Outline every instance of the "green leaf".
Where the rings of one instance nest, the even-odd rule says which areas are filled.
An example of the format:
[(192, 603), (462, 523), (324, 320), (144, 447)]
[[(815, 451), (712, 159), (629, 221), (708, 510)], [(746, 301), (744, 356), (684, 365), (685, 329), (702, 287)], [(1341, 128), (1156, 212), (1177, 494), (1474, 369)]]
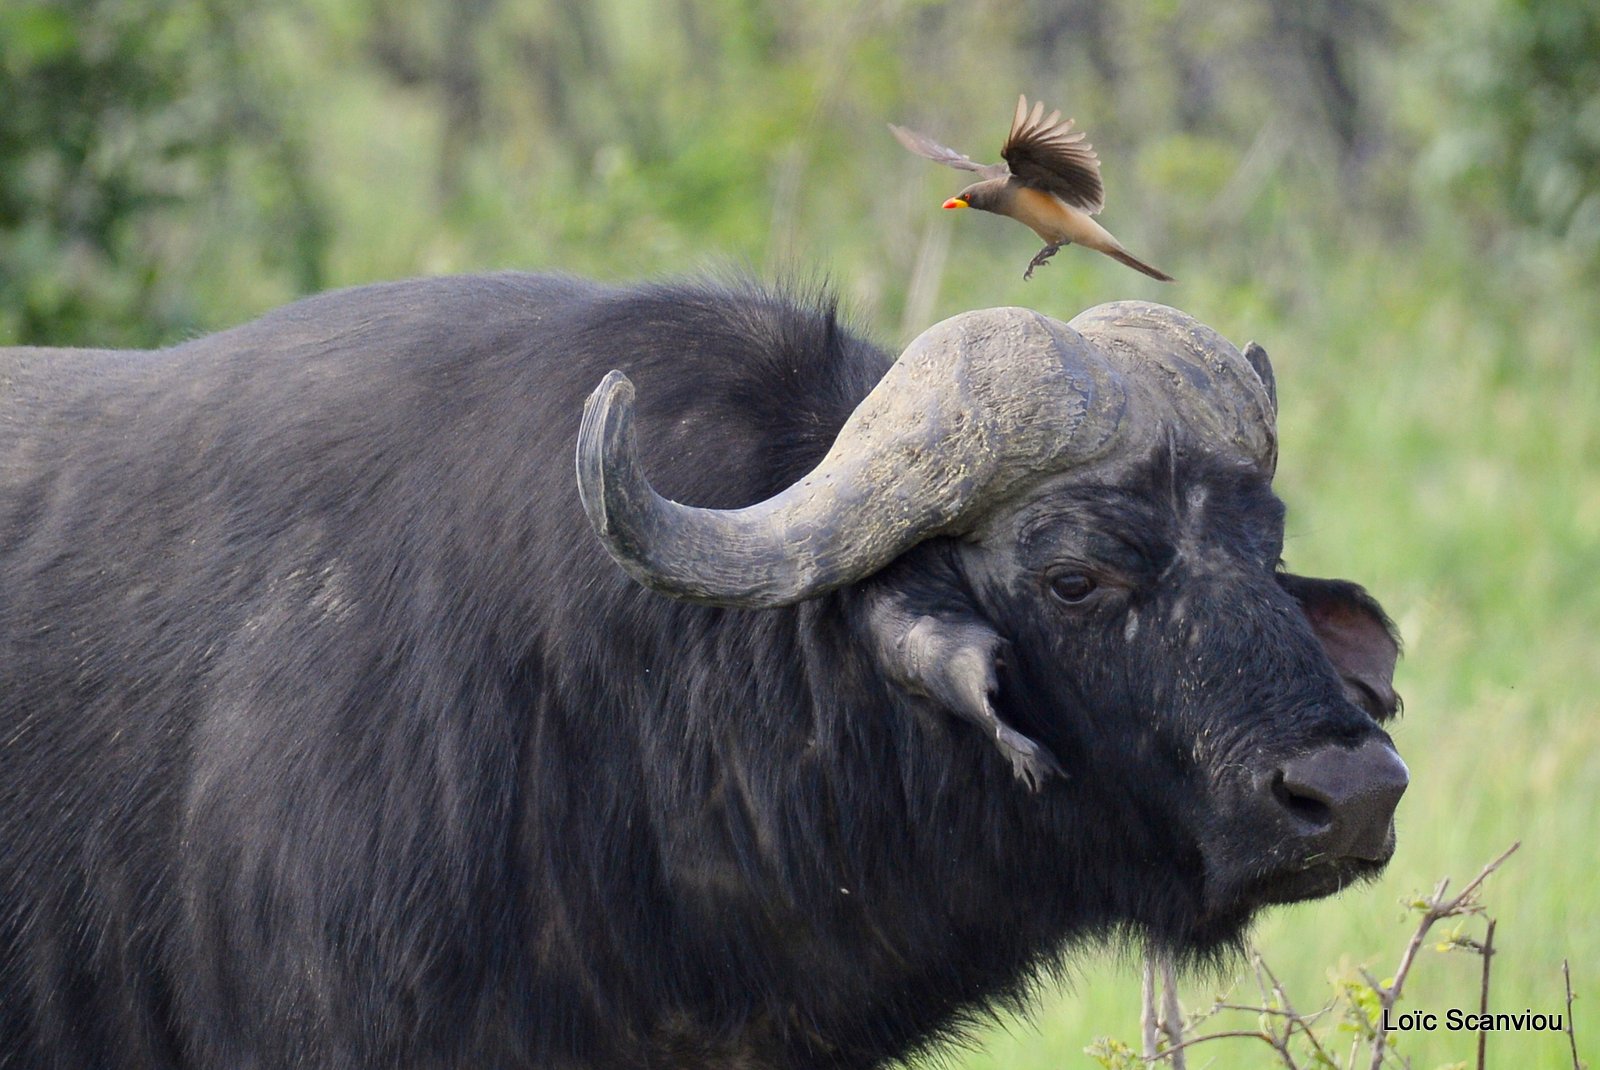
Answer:
[(1142, 1070), (1145, 1062), (1129, 1045), (1113, 1037), (1098, 1037), (1084, 1049), (1084, 1053), (1106, 1070)]

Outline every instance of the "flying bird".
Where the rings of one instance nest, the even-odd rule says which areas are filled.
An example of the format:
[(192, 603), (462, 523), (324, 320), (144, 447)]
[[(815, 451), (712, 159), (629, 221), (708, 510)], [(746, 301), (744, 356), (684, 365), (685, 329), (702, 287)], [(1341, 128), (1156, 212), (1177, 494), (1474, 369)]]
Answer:
[(1073, 132), (1074, 119), (1061, 120), (1059, 109), (1045, 118), (1041, 101), (1029, 112), (1025, 95), (1019, 98), (1011, 129), (1000, 152), (1005, 162), (985, 165), (913, 131), (889, 123), (896, 138), (911, 152), (954, 168), (975, 172), (983, 178), (944, 202), (945, 209), (970, 207), (1007, 216), (1026, 224), (1047, 243), (1030, 262), (1023, 278), (1027, 279), (1064, 245), (1077, 243), (1107, 255), (1159, 281), (1174, 281), (1171, 276), (1131, 255), (1114, 236), (1091, 217), (1103, 210), (1104, 198), (1099, 159), (1082, 132)]

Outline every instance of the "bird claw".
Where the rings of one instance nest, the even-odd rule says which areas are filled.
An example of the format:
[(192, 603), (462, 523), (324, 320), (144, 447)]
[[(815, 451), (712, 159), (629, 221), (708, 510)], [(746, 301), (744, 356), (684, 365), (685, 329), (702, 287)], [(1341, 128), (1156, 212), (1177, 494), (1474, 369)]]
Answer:
[(1024, 782), (1030, 792), (1036, 793), (1040, 791), (1045, 781), (1054, 776), (1065, 778), (1066, 774), (1053, 754), (1044, 746), (1006, 726), (1000, 725), (996, 733), (996, 744), (1011, 765), (1016, 778)]
[(1024, 273), (1024, 281), (1029, 280), (1036, 268), (1045, 264), (1065, 243), (1056, 243), (1044, 247), (1033, 257)]

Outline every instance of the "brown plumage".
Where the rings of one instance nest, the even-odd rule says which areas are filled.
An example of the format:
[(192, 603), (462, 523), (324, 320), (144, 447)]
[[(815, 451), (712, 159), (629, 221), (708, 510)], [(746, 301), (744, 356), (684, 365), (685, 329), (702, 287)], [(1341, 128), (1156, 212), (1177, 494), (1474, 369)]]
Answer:
[(896, 138), (911, 152), (952, 167), (977, 173), (982, 178), (943, 203), (945, 208), (970, 207), (1008, 216), (1027, 225), (1047, 243), (1025, 270), (1025, 280), (1063, 245), (1076, 243), (1103, 253), (1157, 280), (1174, 281), (1171, 276), (1131, 255), (1114, 236), (1091, 217), (1104, 207), (1104, 193), (1098, 157), (1082, 132), (1073, 132), (1074, 119), (1060, 120), (1059, 109), (1044, 117), (1043, 103), (1036, 103), (1030, 113), (1025, 96), (1020, 96), (1009, 135), (1001, 151), (1005, 163), (981, 164), (912, 130), (889, 124)]

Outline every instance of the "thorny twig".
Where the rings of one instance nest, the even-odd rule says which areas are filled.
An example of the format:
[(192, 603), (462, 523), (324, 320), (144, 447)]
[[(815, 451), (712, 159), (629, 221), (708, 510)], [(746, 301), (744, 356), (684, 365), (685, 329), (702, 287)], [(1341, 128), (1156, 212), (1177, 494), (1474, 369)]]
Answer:
[[(1405, 948), (1393, 978), (1385, 985), (1364, 968), (1359, 971), (1369, 992), (1358, 1000), (1370, 1025), (1353, 1037), (1348, 1056), (1342, 1061), (1330, 1054), (1314, 1026), (1344, 998), (1338, 996), (1308, 1016), (1297, 1012), (1281, 982), (1257, 951), (1252, 953), (1252, 966), (1261, 997), (1259, 1006), (1230, 1000), (1231, 991), (1218, 995), (1212, 1005), (1185, 1020), (1177, 1001), (1175, 970), (1170, 960), (1152, 953), (1146, 959), (1142, 976), (1144, 1064), (1169, 1061), (1174, 1070), (1182, 1070), (1185, 1050), (1202, 1042), (1224, 1039), (1256, 1039), (1271, 1047), (1286, 1070), (1302, 1070), (1295, 1048), (1295, 1030), (1305, 1037), (1308, 1057), (1314, 1066), (1354, 1068), (1363, 1042), (1371, 1043), (1371, 1070), (1380, 1070), (1388, 1060), (1388, 1023), (1427, 935), (1437, 922), (1450, 917), (1473, 916), (1484, 918), (1485, 932), (1481, 942), (1461, 934), (1459, 925), (1450, 935), (1448, 944), (1483, 955), (1478, 1011), (1486, 1017), (1489, 1013), (1490, 979), (1496, 931), (1495, 919), (1488, 917), (1477, 893), (1483, 884), (1521, 845), (1514, 842), (1453, 896), (1447, 894), (1449, 878), (1438, 883), (1429, 897), (1411, 903), (1423, 915)], [(1223, 1010), (1254, 1013), (1259, 1016), (1259, 1028), (1224, 1031), (1199, 1035), (1201, 1023)], [(1568, 962), (1563, 962), (1567, 998), (1565, 1026), (1574, 1070), (1587, 1070), (1587, 1064), (1578, 1058), (1572, 1015), (1573, 995)], [(1479, 1030), (1477, 1070), (1484, 1070), (1486, 1059), (1486, 1033)], [(1373, 1015), (1369, 999), (1377, 1000), (1377, 1013)]]
[[(1276, 986), (1276, 981), (1260, 953), (1252, 950), (1252, 967), (1261, 997), (1261, 1007), (1256, 1009), (1264, 1011), (1270, 1009), (1274, 1002), (1273, 990)], [(1289, 1070), (1298, 1070), (1288, 1045), (1293, 1028), (1292, 1021), (1286, 1023), (1281, 1035), (1269, 1024), (1263, 1022), (1262, 1033)], [(1289, 1009), (1287, 1003), (1281, 1003), (1285, 1010)], [(1272, 985), (1268, 984), (1268, 978), (1272, 978)]]
[(1266, 1043), (1275, 1049), (1292, 1070), (1298, 1070), (1297, 1066), (1285, 1052), (1276, 1036), (1264, 1030), (1239, 1030), (1219, 1032), (1191, 1038), (1178, 1044), (1164, 1052), (1159, 1058), (1164, 1058), (1168, 1055), (1207, 1041), (1235, 1038), (1257, 1039)]
[[(1496, 919), (1490, 918), (1487, 922), (1485, 938), (1479, 950), (1482, 957), (1482, 963), (1479, 1012), (1485, 1019), (1489, 1012), (1489, 995), (1491, 971), (1491, 959), (1495, 952), (1493, 947)], [(1486, 1047), (1488, 1036), (1488, 1029), (1479, 1029), (1477, 1041), (1477, 1070), (1485, 1070), (1486, 1062)]]
[(1309, 1026), (1314, 1024), (1324, 1016), (1337, 1004), (1336, 1000), (1325, 1005), (1309, 1015), (1300, 1015), (1290, 1010), (1224, 1002), (1213, 1004), (1212, 1010), (1229, 1010), (1295, 1019), (1296, 1022)]
[[(1203, 1042), (1222, 1039), (1256, 1039), (1272, 1047), (1288, 1070), (1300, 1070), (1288, 1046), (1297, 1017), (1279, 988), (1279, 999), (1283, 1009), (1268, 1006), (1272, 1001), (1261, 973), (1272, 976), (1257, 954), (1254, 959), (1258, 982), (1262, 991), (1262, 1007), (1252, 1007), (1225, 1003), (1223, 996), (1208, 1010), (1199, 1014), (1191, 1025), (1208, 1017), (1220, 1009), (1234, 1009), (1259, 1012), (1264, 1016), (1279, 1015), (1288, 1021), (1282, 1033), (1268, 1026), (1255, 1030), (1225, 1031), (1182, 1039), (1181, 1013), (1176, 1008), (1176, 984), (1169, 963), (1163, 963), (1168, 1001), (1167, 1022), (1163, 1023), (1168, 1034), (1169, 1044), (1166, 1050), (1158, 1055), (1146, 1054), (1145, 1062), (1153, 1062), (1171, 1057), (1175, 1066), (1181, 1067), (1184, 1052), (1190, 1047)], [(1153, 967), (1147, 962), (1146, 1021), (1153, 1017)], [(1152, 1027), (1147, 1034), (1147, 1044), (1153, 1044), (1154, 1031)]]
[(1154, 951), (1146, 954), (1143, 965), (1141, 996), (1141, 1013), (1142, 1057), (1147, 1062), (1153, 1062), (1160, 1057), (1158, 1050), (1158, 1031), (1155, 984)]
[(1398, 1002), (1406, 979), (1425, 937), (1434, 924), (1443, 918), (1481, 912), (1475, 894), (1486, 878), (1520, 847), (1519, 840), (1489, 863), (1453, 898), (1446, 898), (1448, 877), (1437, 885), (1432, 896), (1423, 903), (1423, 917), (1407, 946), (1391, 983), (1386, 987), (1363, 970), (1363, 975), (1379, 999), (1380, 1012), (1373, 1037), (1370, 1070), (1381, 1070), (1386, 1051), (1388, 1014)]
[(1327, 1064), (1336, 1065), (1318, 1040), (1310, 1026), (1311, 1022), (1321, 1015), (1320, 1011), (1309, 1019), (1301, 1016), (1294, 1010), (1287, 993), (1272, 970), (1261, 956), (1257, 953), (1256, 961), (1271, 983), (1272, 990), (1276, 999), (1288, 1015), (1284, 1035), (1284, 1041), (1286, 1046), (1294, 1028), (1298, 1026), (1320, 1058)]
[(1164, 995), (1161, 1026), (1167, 1037), (1171, 1059), (1172, 1070), (1186, 1070), (1186, 1056), (1176, 1048), (1182, 1043), (1184, 1026), (1182, 1010), (1178, 1000), (1178, 985), (1174, 963), (1170, 956), (1163, 956), (1161, 964), (1162, 983)]
[[(1186, 1060), (1182, 1051), (1184, 1026), (1181, 1008), (1178, 1003), (1176, 972), (1170, 957), (1152, 952), (1147, 954), (1143, 965), (1141, 1027), (1144, 1062), (1150, 1063), (1169, 1058), (1173, 1070), (1186, 1070)], [(1160, 1051), (1160, 1040), (1163, 1033), (1168, 1041), (1166, 1051)], [(1157, 959), (1160, 965), (1160, 997), (1158, 1006)]]
[(1586, 1064), (1580, 1062), (1576, 1045), (1572, 1012), (1572, 1008), (1574, 996), (1571, 983), (1569, 962), (1565, 958), (1562, 965), (1565, 984), (1566, 1004), (1565, 1031), (1568, 1037), (1573, 1070), (1585, 1070)]

